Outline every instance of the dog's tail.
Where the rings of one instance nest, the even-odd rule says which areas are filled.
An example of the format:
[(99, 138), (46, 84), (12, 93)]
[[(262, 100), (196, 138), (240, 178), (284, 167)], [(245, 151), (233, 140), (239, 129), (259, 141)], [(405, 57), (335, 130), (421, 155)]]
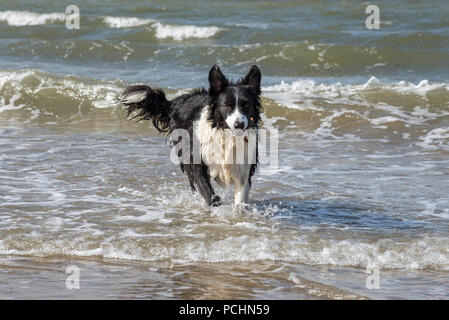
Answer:
[(146, 120), (151, 120), (156, 129), (161, 132), (169, 132), (169, 126), (171, 106), (171, 102), (167, 100), (164, 92), (160, 89), (153, 89), (145, 85), (137, 85), (126, 88), (122, 95), (118, 97), (119, 102), (126, 107), (126, 115), (128, 118), (132, 112), (137, 111), (138, 113), (130, 119), (140, 118), (137, 121)]

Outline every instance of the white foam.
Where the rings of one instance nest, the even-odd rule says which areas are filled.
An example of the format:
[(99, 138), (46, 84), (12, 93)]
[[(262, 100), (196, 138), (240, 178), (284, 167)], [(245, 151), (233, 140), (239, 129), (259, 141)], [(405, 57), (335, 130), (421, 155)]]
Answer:
[(265, 230), (269, 231), (270, 229), (266, 227), (257, 226), (256, 224), (248, 222), (241, 222), (234, 224), (234, 227), (246, 228), (249, 229), (261, 231), (261, 230)]
[(153, 25), (156, 31), (156, 37), (159, 39), (164, 39), (171, 38), (178, 41), (190, 38), (209, 38), (213, 36), (223, 29), (215, 26), (200, 27), (192, 25), (173, 25), (163, 24), (158, 22)]
[(133, 17), (119, 17), (107, 16), (102, 19), (106, 25), (113, 28), (130, 28), (150, 25), (155, 32), (156, 39), (166, 39), (171, 38), (177, 41), (192, 38), (208, 38), (212, 37), (222, 30), (221, 28), (214, 26), (204, 26), (206, 27), (191, 25), (179, 25), (165, 24), (155, 20)]
[(203, 27), (192, 25), (178, 25), (164, 24), (158, 21), (151, 19), (146, 19), (134, 17), (119, 17), (107, 16), (102, 19), (106, 25), (113, 28), (130, 28), (149, 25), (154, 29), (156, 38), (163, 39), (171, 38), (178, 41), (191, 38), (208, 38), (212, 37), (223, 29), (215, 26), (209, 26)]
[(9, 103), (6, 103), (5, 99), (4, 97), (0, 97), (0, 114), (5, 111), (12, 110), (16, 110), (20, 109), (26, 105), (23, 104), (15, 105), (15, 102), (22, 97), (20, 93), (16, 93), (9, 99)]
[(416, 85), (408, 82), (402, 81), (394, 83), (385, 83), (380, 81), (375, 77), (371, 77), (366, 83), (358, 84), (350, 84), (344, 85), (339, 82), (332, 84), (317, 83), (316, 81), (309, 79), (303, 79), (287, 83), (283, 81), (279, 84), (263, 87), (263, 91), (266, 96), (270, 97), (274, 94), (279, 93), (285, 93), (301, 95), (301, 97), (318, 98), (340, 98), (344, 97), (349, 98), (360, 98), (359, 94), (366, 90), (377, 89), (386, 90), (399, 93), (416, 94), (425, 97), (428, 92), (439, 89), (444, 89), (449, 91), (448, 83), (431, 83), (427, 80), (423, 80)]
[(59, 231), (64, 225), (65, 223), (68, 219), (64, 219), (59, 217), (52, 217), (48, 219), (45, 222), (48, 227), (52, 228), (52, 231), (55, 232)]
[(269, 29), (270, 25), (267, 23), (263, 23), (257, 22), (253, 23), (249, 22), (243, 23), (232, 22), (230, 23), (226, 23), (226, 26), (237, 27), (249, 28), (258, 29), (262, 29), (264, 30)]
[(114, 28), (129, 28), (142, 26), (154, 23), (155, 21), (156, 20), (149, 19), (145, 19), (134, 17), (121, 17), (105, 16), (103, 19), (104, 23), (108, 26)]
[(117, 92), (114, 90), (115, 91), (110, 91), (105, 93), (102, 98), (104, 99), (92, 101), (92, 105), (99, 109), (108, 108), (115, 105), (116, 101)]
[(132, 238), (119, 240), (115, 238), (102, 241), (96, 244), (91, 241), (79, 239), (75, 240), (66, 239), (62, 240), (47, 239), (45, 240), (21, 238), (20, 243), (15, 243), (11, 237), (0, 241), (0, 254), (47, 256), (52, 255), (97, 256), (116, 259), (150, 261), (178, 260), (200, 262), (231, 262), (280, 261), (316, 265), (329, 265), (359, 267), (376, 266), (382, 269), (429, 269), (449, 271), (449, 243), (447, 238), (421, 238), (407, 242), (398, 242), (387, 239), (381, 239), (374, 243), (362, 242), (354, 240), (333, 240), (296, 238), (276, 239), (264, 234), (252, 235), (230, 236), (222, 239), (212, 240), (196, 238), (186, 242), (179, 242), (175, 248), (170, 245), (166, 246), (158, 240), (152, 240), (153, 236), (157, 238), (162, 237), (179, 238), (178, 234), (161, 233), (151, 234), (144, 242), (132, 239), (134, 237), (143, 238), (132, 230), (124, 230), (119, 237)]
[(398, 121), (402, 121), (402, 120), (396, 117), (390, 116), (384, 116), (386, 117), (382, 117), (373, 119), (370, 120), (373, 125), (377, 126), (381, 124), (389, 123)]
[[(140, 18), (136, 17), (108, 16), (102, 17), (104, 25), (113, 28), (134, 28), (149, 25), (154, 29), (156, 38), (161, 39), (166, 39), (171, 38), (177, 41), (193, 38), (211, 38), (223, 29), (216, 26), (175, 25), (169, 24), (164, 24), (153, 19)], [(6, 22), (9, 26), (27, 26), (51, 24), (58, 22), (66, 22), (67, 14), (62, 12), (44, 13), (38, 13), (27, 11), (9, 11), (0, 11), (0, 21)]]
[(148, 222), (154, 220), (162, 219), (165, 217), (165, 213), (164, 213), (159, 210), (153, 210), (151, 211), (146, 211), (143, 215), (135, 216), (131, 216), (129, 215), (117, 217), (116, 220), (126, 220), (141, 221)]
[(322, 98), (332, 99), (344, 97), (350, 97), (355, 95), (367, 84), (361, 85), (342, 85), (341, 83), (331, 84), (330, 85), (317, 83), (316, 81), (309, 79), (305, 79), (292, 82), (290, 84), (283, 81), (279, 84), (270, 86), (266, 86), (262, 88), (264, 95), (277, 101), (281, 97), (280, 103), (285, 105), (290, 108), (298, 109), (300, 107), (294, 102), (299, 98)]
[(67, 15), (64, 13), (57, 12), (51, 13), (37, 13), (26, 11), (13, 11), (10, 10), (6, 11), (0, 11), (0, 21), (3, 21), (12, 26), (28, 26), (50, 24), (56, 22), (65, 22)]
[(29, 70), (25, 71), (0, 71), (0, 89), (1, 91), (7, 82), (11, 81), (17, 83), (23, 81), (23, 80), (31, 75), (35, 75), (33, 71), (27, 71)]
[[(36, 93), (49, 88), (57, 88), (59, 92), (65, 90), (64, 94), (75, 98), (86, 97), (91, 101), (94, 107), (99, 108), (116, 107), (115, 98), (123, 89), (113, 84), (107, 84), (103, 83), (93, 84), (84, 81), (66, 77), (62, 78), (54, 77), (39, 71), (25, 70), (23, 71), (0, 71), (0, 90), (4, 89), (7, 85), (14, 88), (14, 94), (10, 96), (8, 101), (8, 95), (6, 94), (0, 98), (0, 114), (7, 110), (14, 110), (23, 108), (26, 104), (17, 104), (18, 99), (21, 99), (21, 90), (26, 90), (27, 93), (31, 92)], [(32, 86), (24, 84), (25, 80), (32, 78)], [(11, 91), (9, 89), (4, 92)]]
[[(287, 83), (283, 81), (279, 84), (263, 87), (263, 95), (281, 105), (290, 109), (313, 112), (317, 115), (316, 119), (321, 122), (310, 136), (307, 131), (303, 131), (305, 136), (313, 139), (320, 138), (343, 139), (341, 134), (334, 135), (335, 126), (333, 122), (342, 116), (354, 117), (354, 122), (361, 121), (369, 121), (374, 129), (388, 129), (387, 123), (402, 122), (404, 126), (427, 124), (430, 120), (439, 119), (449, 114), (447, 110), (439, 108), (434, 112), (434, 106), (423, 100), (423, 106), (418, 106), (411, 109), (404, 100), (404, 106), (391, 105), (381, 101), (373, 102), (370, 97), (376, 94), (381, 97), (385, 95), (415, 95), (417, 99), (427, 100), (427, 94), (434, 90), (441, 90), (448, 91), (448, 83), (431, 83), (426, 80), (420, 81), (417, 85), (407, 82), (385, 83), (380, 81), (372, 76), (366, 83), (358, 84), (348, 84), (344, 85), (340, 83), (328, 84), (319, 83), (309, 79), (300, 80)], [(433, 144), (445, 138), (430, 135), (427, 139), (423, 139), (423, 144)], [(445, 143), (439, 143), (440, 146)]]
[(427, 133), (425, 136), (419, 138), (420, 142), (417, 142), (417, 145), (424, 148), (431, 149), (436, 149), (440, 148), (449, 149), (449, 128), (436, 128)]

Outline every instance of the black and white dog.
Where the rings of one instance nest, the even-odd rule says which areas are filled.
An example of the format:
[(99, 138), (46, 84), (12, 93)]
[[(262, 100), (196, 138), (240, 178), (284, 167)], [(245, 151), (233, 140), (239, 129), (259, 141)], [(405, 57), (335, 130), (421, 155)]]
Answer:
[[(199, 145), (200, 161), (193, 161), (195, 149), (190, 141), (189, 160), (181, 163), (181, 170), (187, 174), (192, 191), (198, 190), (209, 205), (215, 206), (220, 204), (220, 198), (215, 194), (211, 184), (210, 178), (214, 179), (218, 184), (224, 187), (235, 186), (235, 204), (242, 204), (247, 202), (251, 185), (251, 178), (254, 174), (257, 164), (257, 131), (262, 109), (260, 95), (261, 72), (257, 66), (252, 66), (247, 75), (235, 83), (228, 80), (216, 64), (209, 71), (209, 89), (196, 89), (190, 93), (182, 95), (172, 100), (167, 100), (164, 92), (159, 89), (153, 89), (145, 85), (129, 86), (119, 98), (120, 103), (126, 107), (127, 117), (136, 110), (140, 120), (151, 120), (156, 129), (161, 132), (169, 134), (178, 129), (186, 130), (190, 136), (195, 138)], [(249, 154), (245, 161), (236, 163), (234, 154), (237, 144), (236, 139), (240, 136), (244, 136), (243, 150)], [(235, 137), (230, 140), (225, 138), (225, 132), (230, 132)], [(253, 143), (248, 143), (248, 132), (252, 132), (252, 138)]]

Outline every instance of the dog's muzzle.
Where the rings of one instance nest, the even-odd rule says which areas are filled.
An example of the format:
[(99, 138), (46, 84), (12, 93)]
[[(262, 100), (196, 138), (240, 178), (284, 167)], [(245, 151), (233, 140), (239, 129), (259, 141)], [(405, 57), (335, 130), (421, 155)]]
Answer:
[(234, 129), (238, 129), (243, 130), (245, 126), (245, 124), (243, 120), (236, 120), (234, 123)]

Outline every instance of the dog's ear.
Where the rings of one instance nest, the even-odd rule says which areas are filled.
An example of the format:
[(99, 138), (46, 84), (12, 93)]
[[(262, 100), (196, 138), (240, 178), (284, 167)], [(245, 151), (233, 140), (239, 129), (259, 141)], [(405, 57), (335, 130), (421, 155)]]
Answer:
[(213, 93), (220, 93), (224, 88), (227, 84), (227, 80), (217, 65), (214, 65), (211, 69), (209, 73), (209, 77), (210, 91)]
[(261, 74), (260, 69), (255, 65), (253, 65), (250, 69), (248, 73), (241, 81), (242, 84), (245, 85), (252, 87), (257, 93), (258, 94), (260, 94)]

